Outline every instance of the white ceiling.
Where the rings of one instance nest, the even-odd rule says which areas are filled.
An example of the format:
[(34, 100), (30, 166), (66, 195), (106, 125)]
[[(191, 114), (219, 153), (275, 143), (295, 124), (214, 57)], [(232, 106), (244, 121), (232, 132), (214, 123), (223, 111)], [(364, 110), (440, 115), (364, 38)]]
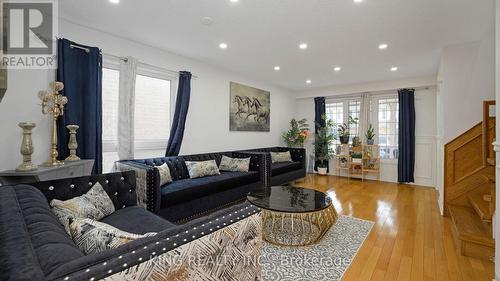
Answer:
[[(107, 32), (242, 73), (293, 90), (303, 90), (334, 85), (396, 79), (436, 74), (442, 48), (451, 44), (481, 40), (493, 23), (493, 0), (366, 0), (362, 3), (355, 3), (351, 0), (240, 0), (236, 4), (227, 0), (121, 0), (121, 4), (115, 5), (105, 0), (61, 0), (60, 5), (60, 16), (82, 25)], [(214, 22), (208, 26), (201, 24), (201, 18), (209, 16)], [(386, 51), (378, 51), (378, 45), (383, 42), (390, 45)], [(299, 42), (307, 42), (309, 48), (305, 51), (298, 48)], [(226, 42), (230, 47), (226, 50), (219, 50), (219, 42)], [(389, 72), (391, 66), (399, 66), (399, 72)], [(337, 64), (343, 68), (341, 72), (332, 71)], [(278, 73), (272, 69), (275, 65), (282, 67)], [(306, 79), (312, 79), (312, 84), (306, 86)]]

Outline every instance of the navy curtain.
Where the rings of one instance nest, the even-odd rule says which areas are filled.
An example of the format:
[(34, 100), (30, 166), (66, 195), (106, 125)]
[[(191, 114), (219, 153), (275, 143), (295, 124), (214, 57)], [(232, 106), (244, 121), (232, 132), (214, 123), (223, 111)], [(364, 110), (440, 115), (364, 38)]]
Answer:
[[(68, 97), (68, 103), (65, 109), (64, 116), (60, 117), (58, 121), (58, 145), (59, 159), (65, 159), (69, 154), (68, 146), (69, 136), (66, 126), (71, 124), (78, 125), (77, 140), (78, 144), (77, 155), (83, 159), (94, 159), (95, 163), (92, 171), (94, 174), (102, 172), (102, 57), (99, 48), (81, 45), (70, 41), (66, 39), (58, 39), (58, 61), (57, 80), (64, 83), (64, 89), (61, 93)], [(83, 49), (74, 46), (82, 47)]]
[(175, 156), (179, 155), (180, 150), (183, 138), (185, 126), (189, 105), (190, 100), (191, 84), (191, 73), (186, 71), (180, 71), (179, 74), (179, 79), (177, 96), (176, 101), (175, 111), (166, 152), (166, 156)]
[(401, 89), (398, 91), (399, 101), (399, 146), (398, 169), (398, 182), (405, 183), (414, 182), (415, 152), (415, 112), (414, 93), (414, 89)]
[[(317, 134), (320, 128), (324, 127), (325, 125), (325, 120), (322, 118), (325, 116), (326, 112), (326, 108), (325, 97), (317, 97), (314, 99), (315, 105), (315, 133)], [(321, 162), (319, 161), (315, 161), (314, 170), (317, 171), (317, 165)]]

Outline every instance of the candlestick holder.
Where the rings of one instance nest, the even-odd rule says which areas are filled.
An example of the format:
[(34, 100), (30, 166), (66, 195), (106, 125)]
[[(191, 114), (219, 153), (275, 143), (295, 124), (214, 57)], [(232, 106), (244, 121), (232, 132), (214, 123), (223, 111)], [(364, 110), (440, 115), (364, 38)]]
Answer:
[(51, 143), (49, 160), (42, 164), (42, 166), (51, 167), (65, 164), (57, 159), (58, 155), (57, 146), (57, 121), (58, 117), (64, 115), (64, 107), (68, 101), (67, 97), (60, 95), (59, 91), (60, 91), (64, 88), (64, 84), (56, 81), (51, 83), (52, 90), (51, 92), (43, 91), (39, 92), (39, 97), (42, 102), (41, 106), (43, 114), (50, 115), (52, 123), (51, 128), (52, 131), (51, 136)]
[(22, 122), (17, 125), (23, 129), (23, 137), (21, 146), (20, 151), (23, 157), (23, 163), (16, 168), (16, 171), (23, 172), (37, 170), (38, 166), (32, 163), (32, 155), (34, 151), (32, 140), (32, 129), (36, 127), (36, 123)]
[(67, 125), (66, 127), (69, 131), (70, 136), (69, 139), (68, 147), (70, 151), (70, 155), (64, 160), (70, 162), (75, 161), (79, 161), (80, 159), (76, 154), (76, 150), (78, 147), (77, 139), (76, 137), (77, 131), (80, 127), (77, 125)]

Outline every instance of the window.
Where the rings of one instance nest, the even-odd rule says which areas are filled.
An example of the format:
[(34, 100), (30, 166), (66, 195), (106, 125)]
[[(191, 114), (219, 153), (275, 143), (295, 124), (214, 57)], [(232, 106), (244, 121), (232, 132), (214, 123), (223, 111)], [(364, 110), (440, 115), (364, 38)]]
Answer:
[(376, 128), (378, 137), (378, 143), (380, 146), (381, 155), (379, 156), (383, 159), (397, 159), (399, 155), (398, 145), (399, 123), (399, 103), (397, 98), (381, 98), (377, 100), (377, 124)]
[[(165, 152), (170, 132), (170, 107), (171, 81), (164, 78), (157, 78), (161, 75), (156, 75), (139, 69), (136, 77), (134, 127), (134, 140), (135, 156), (139, 158), (156, 157)], [(103, 68), (103, 131), (102, 135), (103, 147), (103, 172), (108, 172), (112, 169), (114, 162), (118, 160), (118, 112), (119, 90), (119, 71), (111, 68)]]
[[(326, 106), (326, 114), (329, 119), (333, 120), (336, 125), (339, 125), (345, 123), (347, 124), (350, 117), (360, 119), (361, 105), (361, 100), (357, 98), (355, 99), (344, 99), (327, 101)], [(359, 121), (358, 124), (350, 124), (349, 128), (351, 136), (350, 139), (350, 143), (352, 143), (352, 138), (355, 136), (359, 136)], [(335, 146), (341, 143), (338, 139), (334, 143)]]

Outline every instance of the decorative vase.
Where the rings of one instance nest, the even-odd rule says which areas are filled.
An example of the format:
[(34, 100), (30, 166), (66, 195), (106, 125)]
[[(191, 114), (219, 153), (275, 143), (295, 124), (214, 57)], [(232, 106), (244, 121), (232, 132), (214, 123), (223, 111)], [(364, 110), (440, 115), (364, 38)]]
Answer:
[(16, 168), (16, 171), (22, 171), (20, 172), (31, 171), (36, 170), (38, 167), (32, 163), (32, 159), (31, 155), (33, 154), (34, 150), (32, 140), (32, 129), (36, 127), (36, 123), (22, 122), (17, 125), (23, 129), (23, 137), (21, 146), (20, 151), (23, 156), (23, 163)]
[(367, 144), (369, 145), (373, 145), (374, 143), (374, 139), (367, 139)]
[(318, 174), (321, 175), (326, 175), (327, 173), (327, 169), (326, 167), (322, 168), (323, 167), (318, 167)]
[(80, 127), (77, 125), (67, 125), (66, 127), (69, 131), (70, 136), (69, 139), (68, 147), (70, 151), (70, 155), (64, 160), (69, 162), (74, 161), (79, 161), (80, 159), (76, 154), (76, 150), (78, 147), (77, 139), (76, 137), (77, 131)]

